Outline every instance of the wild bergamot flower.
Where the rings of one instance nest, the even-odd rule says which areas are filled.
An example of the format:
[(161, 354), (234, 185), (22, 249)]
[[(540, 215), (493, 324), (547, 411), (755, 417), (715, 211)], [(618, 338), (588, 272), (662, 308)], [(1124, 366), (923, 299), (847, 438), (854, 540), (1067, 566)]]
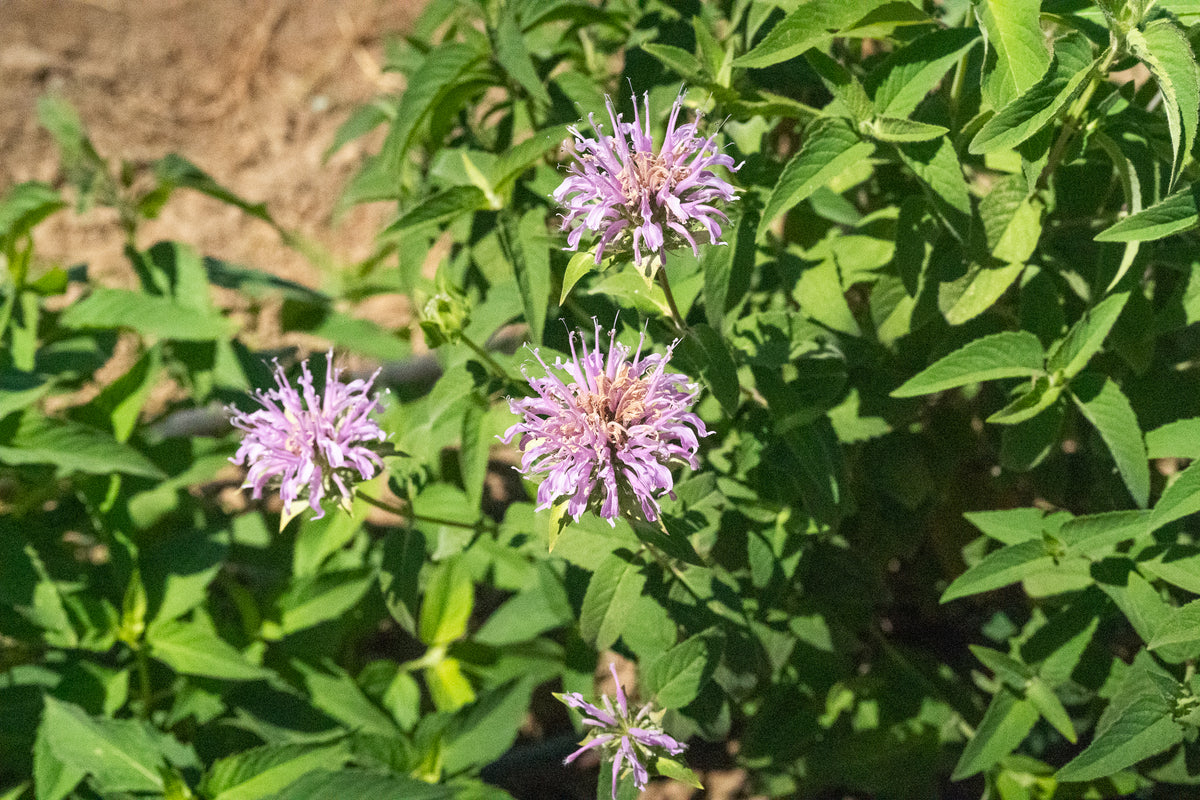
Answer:
[(645, 789), (649, 776), (646, 762), (652, 757), (665, 753), (672, 756), (681, 754), (685, 748), (683, 744), (663, 732), (651, 715), (649, 704), (644, 706), (635, 714), (630, 714), (626, 696), (618, 678), (615, 665), (609, 664), (616, 686), (616, 708), (608, 696), (602, 696), (603, 709), (585, 701), (580, 693), (555, 694), (561, 702), (583, 713), (582, 725), (593, 728), (579, 748), (565, 759), (567, 765), (589, 750), (600, 748), (613, 763), (612, 796), (616, 800), (619, 776), (626, 770), (631, 773), (637, 790)]
[(307, 504), (315, 513), (314, 520), (325, 515), (321, 503), (325, 495), (334, 495), (345, 510), (349, 511), (356, 481), (374, 478), (384, 463), (371, 444), (386, 441), (387, 435), (369, 415), (380, 407), (372, 388), (379, 371), (366, 380), (341, 381), (341, 370), (334, 367), (332, 349), (327, 356), (327, 368), (324, 392), (316, 392), (307, 360), (302, 365), (297, 389), (290, 384), (282, 366), (275, 362), (275, 388), (251, 393), (262, 407), (247, 413), (230, 407), (231, 424), (245, 434), (232, 462), (249, 466), (243, 488), (252, 488), (252, 497), (259, 499), (267, 485), (277, 485), (284, 508), (280, 529)]
[(615, 330), (611, 331), (607, 357), (600, 352), (601, 326), (595, 322), (595, 346), (589, 350), (581, 332), (570, 333), (571, 361), (556, 360), (553, 367), (566, 373), (565, 379), (552, 370), (534, 348), (533, 355), (546, 371), (546, 377), (525, 377), (538, 396), (509, 400), (511, 410), (523, 418), (501, 436), (507, 444), (520, 435), (518, 445), (523, 451), (520, 471), (528, 477), (547, 473), (536, 494), (540, 509), (550, 508), (558, 497), (567, 497), (567, 511), (576, 521), (594, 501), (602, 517), (614, 524), (622, 503), (636, 498), (646, 521), (656, 521), (659, 507), (655, 496), (665, 492), (672, 496), (673, 479), (668, 463), (679, 460), (697, 469), (698, 438), (709, 434), (704, 424), (690, 409), (699, 390), (686, 376), (665, 371), (674, 345), (663, 355), (643, 355), (644, 333), (636, 351), (615, 341)]
[(665, 260), (667, 250), (687, 244), (698, 257), (699, 251), (695, 236), (703, 230), (713, 245), (720, 241), (726, 216), (715, 204), (734, 200), (736, 190), (712, 169), (720, 166), (735, 172), (740, 167), (714, 144), (715, 136), (704, 139), (697, 134), (699, 119), (678, 125), (684, 97), (680, 94), (672, 107), (661, 146), (656, 150), (650, 131), (649, 93), (643, 96), (643, 111), (639, 115), (637, 97), (633, 96), (634, 122), (626, 123), (606, 95), (606, 105), (614, 133), (606, 135), (591, 113), (588, 118), (597, 138), (588, 138), (576, 127), (568, 128), (574, 137), (576, 162), (569, 167), (567, 179), (553, 192), (553, 199), (565, 207), (561, 229), (568, 232), (568, 249), (577, 250), (585, 229), (599, 233), (595, 261), (599, 264), (606, 248), (630, 249), (638, 268), (648, 280)]

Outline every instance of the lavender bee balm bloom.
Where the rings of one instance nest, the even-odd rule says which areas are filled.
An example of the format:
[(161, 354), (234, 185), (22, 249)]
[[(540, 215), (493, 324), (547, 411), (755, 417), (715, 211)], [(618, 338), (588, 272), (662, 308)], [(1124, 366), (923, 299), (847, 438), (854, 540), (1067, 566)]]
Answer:
[(539, 509), (549, 508), (559, 497), (567, 497), (567, 511), (576, 521), (593, 501), (599, 505), (599, 514), (612, 523), (620, 512), (620, 499), (636, 498), (646, 521), (658, 519), (657, 494), (670, 493), (674, 482), (667, 464), (677, 460), (697, 469), (698, 438), (709, 434), (704, 424), (690, 409), (699, 389), (683, 375), (665, 371), (672, 349), (663, 355), (642, 355), (643, 338), (636, 351), (615, 341), (615, 331), (611, 331), (607, 357), (600, 352), (601, 327), (597, 321), (595, 346), (589, 351), (581, 333), (570, 334), (571, 361), (556, 360), (554, 368), (566, 373), (563, 378), (551, 370), (535, 349), (533, 353), (546, 372), (546, 378), (526, 377), (538, 396), (508, 401), (513, 412), (523, 418), (501, 437), (507, 443), (518, 437), (523, 453), (520, 471), (528, 477), (541, 473), (547, 473), (537, 492)]
[(663, 752), (672, 756), (681, 754), (686, 746), (661, 731), (652, 718), (649, 705), (644, 706), (635, 714), (630, 714), (626, 696), (618, 678), (615, 665), (609, 665), (616, 685), (616, 708), (608, 696), (602, 698), (603, 709), (585, 701), (579, 693), (556, 694), (560, 701), (584, 714), (582, 724), (593, 729), (578, 749), (564, 760), (567, 765), (589, 750), (600, 748), (613, 760), (612, 798), (617, 799), (618, 779), (624, 768), (632, 773), (635, 786), (638, 790), (644, 789), (650, 776), (645, 761)]
[(592, 114), (588, 118), (597, 138), (588, 138), (573, 126), (576, 163), (570, 165), (568, 176), (553, 194), (553, 199), (564, 206), (562, 230), (568, 231), (568, 249), (577, 249), (585, 229), (601, 234), (595, 249), (597, 265), (607, 248), (631, 248), (635, 264), (648, 280), (664, 262), (667, 250), (687, 244), (698, 257), (697, 233), (706, 232), (712, 245), (720, 241), (726, 216), (715, 204), (734, 200), (736, 190), (712, 169), (719, 166), (734, 171), (741, 167), (714, 145), (715, 136), (704, 139), (697, 135), (698, 120), (677, 124), (684, 100), (681, 93), (672, 107), (663, 140), (656, 153), (650, 130), (650, 112), (647, 92), (640, 115), (634, 94), (634, 122), (626, 123), (606, 96), (606, 105), (614, 133), (606, 136)]
[(371, 387), (379, 371), (366, 380), (340, 381), (341, 370), (334, 367), (332, 349), (327, 356), (328, 364), (324, 392), (316, 392), (307, 360), (303, 365), (297, 388), (290, 384), (282, 367), (276, 362), (274, 373), (276, 388), (252, 393), (262, 407), (248, 413), (229, 408), (232, 425), (245, 433), (232, 462), (250, 467), (243, 488), (252, 488), (252, 496), (257, 500), (268, 485), (277, 485), (284, 507), (280, 529), (307, 504), (319, 519), (325, 514), (320, 502), (328, 493), (336, 496), (340, 505), (348, 512), (356, 481), (373, 478), (384, 464), (370, 443), (386, 441), (386, 434), (369, 415), (380, 407)]

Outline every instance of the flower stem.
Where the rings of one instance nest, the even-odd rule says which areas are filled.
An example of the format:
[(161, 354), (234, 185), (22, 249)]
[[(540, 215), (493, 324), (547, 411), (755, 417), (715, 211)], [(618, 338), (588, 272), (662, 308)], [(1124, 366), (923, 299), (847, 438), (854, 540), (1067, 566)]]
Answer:
[(366, 492), (358, 491), (355, 496), (371, 505), (392, 514), (406, 518), (410, 520), (473, 530), (477, 530), (481, 527), (480, 523), (467, 523), (459, 521), (419, 514), (415, 513), (411, 508), (411, 502), (407, 509), (372, 496)]
[(491, 357), (485, 349), (464, 334), (460, 334), (462, 340), (484, 363), (496, 376), (506, 381), (512, 381), (513, 378), (506, 369)]
[(687, 326), (683, 319), (675, 300), (666, 275), (664, 266), (659, 269), (657, 273), (657, 278), (659, 283), (663, 290), (668, 306), (670, 318), (677, 330), (682, 333), (687, 331)]

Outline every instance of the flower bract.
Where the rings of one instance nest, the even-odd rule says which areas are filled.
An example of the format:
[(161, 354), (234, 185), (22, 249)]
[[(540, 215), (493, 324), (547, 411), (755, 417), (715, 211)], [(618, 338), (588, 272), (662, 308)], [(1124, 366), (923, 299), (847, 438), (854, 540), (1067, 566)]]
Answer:
[(568, 176), (552, 195), (564, 207), (562, 230), (568, 231), (568, 249), (577, 249), (585, 231), (598, 233), (595, 260), (598, 265), (607, 250), (630, 249), (635, 264), (648, 280), (664, 262), (667, 250), (687, 244), (698, 257), (697, 234), (706, 233), (711, 244), (720, 242), (726, 216), (717, 205), (734, 199), (736, 190), (713, 169), (720, 166), (734, 172), (740, 167), (714, 144), (715, 137), (701, 138), (698, 134), (699, 118), (680, 124), (684, 96), (680, 94), (672, 106), (661, 145), (656, 148), (650, 129), (649, 97), (646, 93), (641, 112), (634, 94), (634, 122), (628, 123), (615, 110), (611, 98), (605, 98), (613, 133), (605, 134), (603, 124), (588, 116), (596, 138), (588, 137), (576, 127), (568, 128), (574, 137), (575, 163), (568, 168)]
[(356, 481), (374, 478), (384, 463), (372, 445), (388, 438), (370, 414), (380, 407), (372, 387), (378, 371), (368, 379), (341, 381), (341, 370), (334, 367), (332, 349), (328, 354), (324, 391), (317, 392), (307, 360), (303, 363), (296, 387), (289, 382), (282, 366), (275, 362), (275, 388), (252, 393), (261, 407), (247, 413), (230, 407), (231, 425), (245, 433), (232, 462), (249, 467), (243, 487), (252, 489), (252, 496), (258, 500), (267, 486), (277, 486), (284, 507), (281, 528), (307, 504), (319, 519), (325, 514), (321, 502), (329, 494), (348, 512)]
[(610, 331), (607, 354), (601, 352), (602, 329), (597, 321), (594, 345), (590, 350), (581, 333), (572, 332), (570, 338), (571, 360), (556, 360), (552, 369), (534, 348), (534, 356), (545, 370), (545, 377), (526, 377), (537, 396), (510, 400), (510, 409), (522, 418), (501, 436), (506, 443), (517, 437), (523, 453), (520, 471), (528, 477), (546, 473), (536, 495), (541, 510), (565, 496), (567, 512), (577, 521), (589, 505), (597, 505), (600, 515), (614, 525), (623, 501), (636, 500), (646, 521), (657, 520), (659, 507), (656, 497), (664, 492), (672, 496), (673, 479), (668, 463), (677, 460), (697, 469), (698, 438), (709, 434), (702, 420), (690, 410), (699, 390), (686, 376), (665, 370), (674, 345), (664, 354), (643, 354), (644, 332), (636, 350), (615, 341), (615, 331)]

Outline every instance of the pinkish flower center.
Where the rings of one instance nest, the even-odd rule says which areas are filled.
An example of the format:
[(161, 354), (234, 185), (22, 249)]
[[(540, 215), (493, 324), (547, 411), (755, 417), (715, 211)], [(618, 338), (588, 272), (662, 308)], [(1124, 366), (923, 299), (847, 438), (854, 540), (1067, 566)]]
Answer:
[(598, 392), (582, 391), (576, 397), (577, 406), (585, 413), (588, 424), (594, 431), (607, 438), (612, 446), (622, 447), (628, 439), (628, 427), (642, 420), (645, 414), (646, 382), (629, 376), (629, 365), (623, 365), (616, 379), (612, 380), (602, 374), (596, 378)]

